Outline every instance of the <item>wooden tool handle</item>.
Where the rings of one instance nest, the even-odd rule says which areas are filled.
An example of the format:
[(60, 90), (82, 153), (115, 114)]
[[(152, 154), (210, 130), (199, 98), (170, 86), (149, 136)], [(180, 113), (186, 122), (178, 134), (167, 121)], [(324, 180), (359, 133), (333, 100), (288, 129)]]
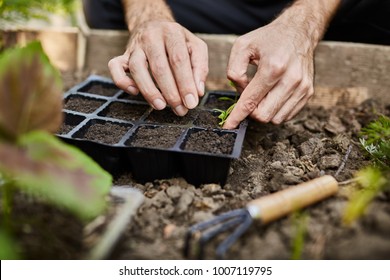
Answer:
[(261, 219), (262, 223), (267, 223), (278, 219), (301, 208), (308, 206), (337, 193), (338, 189), (338, 183), (335, 178), (329, 175), (323, 176), (272, 194), (267, 196), (262, 197), (251, 202), (247, 205), (247, 209), (251, 213), (252, 217)]

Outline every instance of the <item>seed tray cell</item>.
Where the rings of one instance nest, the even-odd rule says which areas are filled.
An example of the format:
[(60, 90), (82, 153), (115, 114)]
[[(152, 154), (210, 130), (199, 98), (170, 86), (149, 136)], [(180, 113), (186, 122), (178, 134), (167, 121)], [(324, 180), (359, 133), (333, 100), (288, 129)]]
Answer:
[[(78, 147), (88, 154), (104, 168), (114, 175), (125, 170), (131, 172), (134, 179), (142, 183), (159, 179), (166, 179), (176, 176), (182, 176), (190, 183), (197, 186), (206, 183), (216, 183), (225, 184), (228, 174), (231, 161), (240, 155), (248, 121), (243, 121), (237, 129), (231, 130), (225, 130), (219, 127), (218, 113), (212, 109), (225, 109), (230, 106), (227, 99), (220, 101), (219, 97), (228, 97), (234, 100), (236, 96), (236, 92), (220, 91), (207, 92), (196, 109), (190, 110), (186, 117), (177, 117), (170, 108), (159, 111), (153, 110), (141, 95), (131, 96), (117, 88), (111, 80), (100, 76), (93, 75), (64, 94), (65, 105), (64, 109), (65, 117), (63, 128), (57, 134), (61, 139)], [(91, 107), (87, 102), (98, 103), (97, 108), (86, 110), (83, 109)], [(80, 106), (74, 101), (78, 101), (83, 105)]]

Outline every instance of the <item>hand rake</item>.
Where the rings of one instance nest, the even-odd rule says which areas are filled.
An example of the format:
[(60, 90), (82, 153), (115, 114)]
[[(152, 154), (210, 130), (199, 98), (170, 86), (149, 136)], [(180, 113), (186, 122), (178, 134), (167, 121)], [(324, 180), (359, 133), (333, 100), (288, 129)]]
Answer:
[[(206, 244), (220, 233), (234, 229), (233, 233), (217, 246), (216, 252), (217, 258), (222, 259), (227, 251), (231, 246), (249, 227), (254, 219), (259, 219), (262, 224), (267, 224), (295, 211), (305, 207), (311, 205), (337, 193), (339, 185), (335, 178), (329, 175), (326, 175), (307, 182), (302, 183), (298, 185), (252, 201), (244, 208), (225, 213), (210, 220), (193, 225), (187, 232), (185, 243), (184, 254), (187, 258), (192, 254), (192, 250), (198, 250), (197, 255), (199, 259), (203, 259), (203, 249)], [(192, 239), (197, 239), (197, 245), (196, 248)]]

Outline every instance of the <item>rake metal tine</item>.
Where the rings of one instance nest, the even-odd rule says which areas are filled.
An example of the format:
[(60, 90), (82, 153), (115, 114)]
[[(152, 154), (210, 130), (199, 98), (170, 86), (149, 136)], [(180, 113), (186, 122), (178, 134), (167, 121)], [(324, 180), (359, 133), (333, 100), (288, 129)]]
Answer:
[(243, 220), (240, 226), (217, 247), (216, 254), (218, 259), (223, 259), (225, 254), (227, 251), (238, 238), (240, 238), (243, 233), (249, 228), (252, 223), (253, 220), (251, 215), (250, 214), (247, 210), (244, 211), (246, 212), (243, 216)]
[(199, 246), (199, 250), (198, 259), (203, 259), (203, 250), (206, 244), (215, 237), (219, 234), (228, 230), (242, 223), (243, 219), (243, 217), (239, 216), (237, 217), (232, 219), (226, 222), (219, 225), (215, 228), (214, 229), (207, 232), (203, 235), (202, 236), (198, 242)]
[(194, 232), (201, 231), (210, 227), (211, 226), (218, 224), (226, 220), (230, 219), (234, 217), (239, 216), (242, 214), (242, 209), (235, 209), (237, 210), (230, 211), (217, 216), (214, 218), (213, 219), (198, 223), (190, 227), (189, 232)]
[[(192, 237), (195, 233), (200, 233), (200, 232), (217, 225), (222, 224), (216, 228), (217, 229), (212, 230), (207, 233), (206, 237), (202, 236), (200, 239), (200, 251), (198, 257), (202, 255), (204, 244), (217, 234), (230, 228), (236, 225), (242, 221), (243, 215), (243, 209), (235, 209), (237, 210), (230, 211), (222, 214), (210, 220), (198, 223), (189, 228), (187, 232), (186, 237), (184, 251), (184, 255), (189, 258), (190, 252), (190, 245)], [(228, 221), (227, 224), (222, 222)]]

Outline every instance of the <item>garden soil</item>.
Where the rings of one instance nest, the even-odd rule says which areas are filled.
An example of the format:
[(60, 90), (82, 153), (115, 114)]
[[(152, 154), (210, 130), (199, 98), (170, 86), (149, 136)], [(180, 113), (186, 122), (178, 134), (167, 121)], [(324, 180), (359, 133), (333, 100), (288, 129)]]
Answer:
[[(340, 182), (352, 178), (357, 170), (370, 163), (366, 155), (361, 149), (358, 139), (358, 132), (381, 112), (389, 116), (389, 108), (380, 103), (369, 100), (355, 108), (350, 109), (340, 106), (335, 106), (330, 109), (316, 108), (306, 108), (294, 119), (281, 125), (263, 124), (250, 121), (245, 139), (241, 157), (232, 162), (226, 185), (208, 184), (195, 187), (181, 178), (169, 178), (141, 184), (133, 180), (130, 173), (119, 174), (115, 179), (115, 185), (135, 187), (144, 193), (145, 200), (110, 256), (111, 259), (184, 259), (183, 252), (185, 237), (188, 228), (195, 223), (207, 220), (225, 212), (243, 207), (252, 200), (290, 187), (325, 174), (334, 175), (351, 145), (352, 149), (343, 171), (335, 178)], [(337, 195), (301, 211), (300, 215), (291, 215), (265, 226), (256, 220), (245, 234), (233, 245), (226, 255), (226, 259), (290, 259), (294, 255), (304, 259), (390, 259), (390, 191), (382, 191), (370, 205), (365, 214), (356, 222), (348, 226), (343, 223), (343, 216), (346, 206), (355, 186), (343, 185)], [(78, 259), (87, 255), (90, 244), (96, 242), (110, 220), (117, 204), (111, 199), (111, 206), (107, 214), (96, 219), (93, 223), (98, 224), (93, 233), (83, 237), (83, 231), (79, 223), (75, 222), (67, 215), (54, 214), (45, 208), (40, 214), (34, 212), (34, 217), (41, 217), (55, 237), (55, 247), (48, 238), (40, 244), (35, 227), (28, 222), (18, 232), (33, 251), (25, 258), (41, 258)], [(215, 246), (228, 235), (223, 233), (205, 247), (205, 259), (215, 259)], [(299, 247), (295, 241), (299, 236), (297, 223), (304, 227), (304, 243)], [(30, 212), (20, 211), (26, 215)], [(38, 249), (43, 247), (48, 250)]]
[[(340, 182), (352, 178), (356, 171), (370, 162), (360, 147), (358, 140), (358, 131), (379, 113), (389, 115), (389, 109), (374, 101), (367, 101), (359, 107), (352, 109), (336, 106), (328, 110), (321, 108), (305, 108), (295, 119), (279, 126), (257, 123), (250, 121), (241, 157), (232, 162), (227, 183), (223, 186), (215, 184), (208, 184), (198, 187), (188, 184), (183, 178), (173, 178), (140, 184), (131, 179), (131, 174), (123, 174), (115, 179), (115, 185), (130, 185), (143, 191), (146, 198), (137, 215), (118, 245), (112, 257), (118, 259), (183, 259), (184, 238), (187, 230), (192, 224), (209, 219), (219, 214), (243, 207), (252, 200), (278, 191), (325, 174), (334, 175), (346, 155), (349, 145), (353, 148), (342, 172), (335, 178)], [(256, 221), (250, 228), (233, 246), (226, 256), (227, 259), (290, 259), (297, 251), (303, 251), (298, 255), (303, 259), (390, 259), (390, 192), (382, 192), (377, 196), (361, 219), (349, 226), (343, 224), (343, 214), (354, 187), (350, 186), (341, 186), (337, 195), (302, 211), (300, 215), (292, 215), (265, 226)], [(205, 248), (205, 258), (213, 260), (216, 245), (227, 236), (223, 233)], [(305, 227), (304, 243), (302, 248), (297, 247), (294, 241), (298, 236), (298, 223)]]

